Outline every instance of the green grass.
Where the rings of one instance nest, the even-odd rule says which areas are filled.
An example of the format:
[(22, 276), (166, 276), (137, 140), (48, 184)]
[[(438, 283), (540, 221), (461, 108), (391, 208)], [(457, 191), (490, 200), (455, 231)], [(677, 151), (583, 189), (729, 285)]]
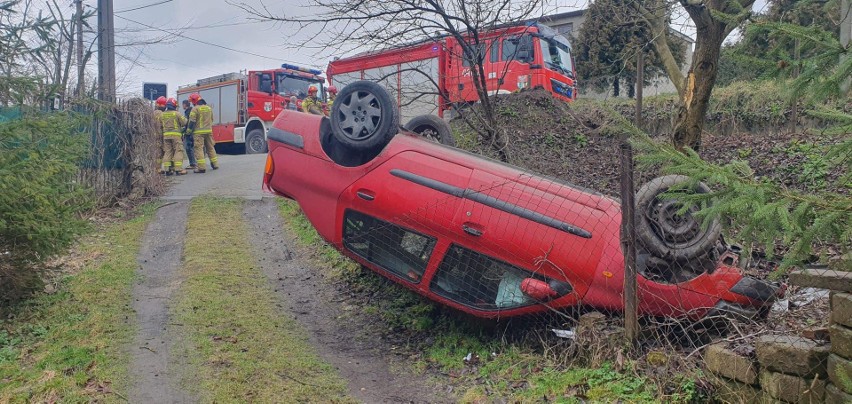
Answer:
[(134, 314), (130, 305), (133, 282), (136, 278), (136, 257), (146, 225), (153, 217), (156, 205), (148, 204), (140, 208), (139, 215), (128, 221), (107, 226), (99, 234), (87, 237), (79, 244), (78, 251), (87, 261), (79, 273), (64, 277), (55, 294), (42, 294), (14, 308), (15, 316), (0, 324), (0, 402), (61, 402), (123, 401), (128, 387), (128, 365), (130, 357), (126, 349), (134, 334)]
[[(440, 315), (436, 306), (406, 289), (392, 285), (379, 276), (368, 272), (361, 272), (358, 265), (341, 254), (321, 239), (295, 202), (281, 198), (279, 202), (280, 212), (285, 220), (285, 226), (297, 236), (302, 243), (318, 251), (316, 257), (320, 264), (339, 276), (354, 290), (361, 290), (374, 297), (364, 311), (381, 317), (389, 327), (431, 335), (433, 343), (415, 348), (423, 351), (422, 359), (412, 364), (416, 370), (424, 371), (431, 368), (450, 375), (460, 400), (464, 402), (489, 402), (499, 396), (513, 402), (579, 402), (583, 399), (599, 402), (653, 402), (656, 388), (651, 382), (626, 371), (618, 372), (608, 364), (596, 369), (584, 367), (567, 367), (546, 358), (532, 347), (516, 343), (504, 343), (483, 331), (481, 327), (452, 314)], [(463, 359), (468, 353), (479, 357), (479, 364), (474, 366), (467, 365)], [(687, 397), (672, 401), (689, 401)]]
[(247, 229), (242, 217), (241, 201), (211, 198), (196, 198), (191, 205), (184, 251), (185, 259), (182, 273), (185, 278), (178, 292), (173, 310), (173, 321), (178, 323), (184, 340), (179, 344), (177, 357), (191, 358), (183, 383), (197, 394), (202, 402), (274, 402), (283, 400), (295, 402), (349, 402), (346, 384), (330, 365), (321, 361), (307, 341), (305, 333), (295, 320), (276, 309), (276, 298), (264, 275), (255, 263)]

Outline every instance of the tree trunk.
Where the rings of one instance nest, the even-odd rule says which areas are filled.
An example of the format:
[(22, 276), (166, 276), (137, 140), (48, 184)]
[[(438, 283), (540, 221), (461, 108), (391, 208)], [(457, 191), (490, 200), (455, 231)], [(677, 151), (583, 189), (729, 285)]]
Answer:
[(686, 147), (699, 151), (701, 144), (701, 136), (712, 90), (717, 76), (721, 45), (726, 35), (724, 24), (716, 21), (708, 21), (707, 25), (701, 28), (704, 34), (698, 36), (692, 63), (684, 84), (684, 91), (681, 98), (682, 104), (679, 111), (672, 137), (672, 144), (681, 151)]

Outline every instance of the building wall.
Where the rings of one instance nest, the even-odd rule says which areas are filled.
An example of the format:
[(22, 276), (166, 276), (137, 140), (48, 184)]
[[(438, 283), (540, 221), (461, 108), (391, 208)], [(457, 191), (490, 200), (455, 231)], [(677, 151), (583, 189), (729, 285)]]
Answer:
[[(574, 44), (579, 31), (586, 18), (584, 10), (558, 14), (541, 18), (540, 21), (562, 34)], [(643, 96), (649, 96), (676, 93), (677, 89), (667, 76), (662, 75), (643, 88)], [(689, 43), (685, 49), (684, 58), (684, 63), (681, 69), (682, 73), (686, 74), (692, 61), (693, 49), (693, 43), (691, 39), (685, 35), (676, 31), (671, 31), (675, 36), (688, 41)], [(597, 99), (613, 98), (612, 90), (602, 92), (598, 92), (588, 89), (582, 89), (583, 85), (583, 78), (580, 76), (579, 80), (581, 88), (580, 96), (583, 97)], [(626, 84), (622, 81), (620, 98), (627, 98)]]

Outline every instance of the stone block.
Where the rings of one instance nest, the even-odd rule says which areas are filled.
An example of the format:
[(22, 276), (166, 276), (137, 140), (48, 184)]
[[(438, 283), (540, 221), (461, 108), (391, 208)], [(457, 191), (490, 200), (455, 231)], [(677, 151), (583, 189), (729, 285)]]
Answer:
[(729, 379), (748, 384), (753, 385), (758, 382), (758, 366), (749, 358), (739, 355), (733, 351), (724, 347), (721, 343), (708, 346), (704, 354), (704, 358), (707, 368), (716, 375), (723, 376)]
[(831, 352), (843, 358), (852, 360), (852, 329), (836, 324), (835, 324), (830, 327), (831, 347)]
[(815, 341), (796, 336), (780, 335), (763, 335), (756, 342), (756, 350), (759, 363), (762, 368), (778, 372), (805, 377), (817, 375), (821, 378), (825, 378), (827, 357), (830, 349), (828, 345), (819, 345)]
[(848, 404), (852, 403), (852, 394), (848, 394), (839, 389), (834, 385), (829, 383), (826, 387), (825, 394), (825, 403), (829, 403), (833, 404), (835, 403)]
[(717, 402), (732, 403), (759, 403), (766, 402), (763, 391), (758, 387), (753, 386), (724, 378), (717, 377), (713, 379), (713, 385), (715, 389), (713, 393), (713, 397)]
[(830, 300), (831, 308), (831, 319), (833, 323), (840, 324), (848, 327), (852, 327), (852, 294), (848, 293), (833, 293)]
[(841, 292), (852, 293), (852, 272), (839, 271), (822, 268), (809, 268), (805, 269), (791, 271), (787, 280), (792, 284), (804, 287), (812, 287), (837, 291)]
[(852, 394), (852, 361), (844, 359), (836, 355), (833, 354), (829, 356), (828, 363), (828, 378), (835, 386), (846, 393)]
[(599, 312), (591, 312), (583, 314), (579, 317), (578, 324), (578, 329), (590, 329), (601, 328), (606, 326), (607, 318), (605, 315)]
[(825, 391), (825, 381), (822, 379), (806, 379), (801, 377), (795, 376), (763, 370), (760, 374), (760, 383), (764, 391), (771, 397), (778, 400), (789, 403), (818, 403), (823, 402)]

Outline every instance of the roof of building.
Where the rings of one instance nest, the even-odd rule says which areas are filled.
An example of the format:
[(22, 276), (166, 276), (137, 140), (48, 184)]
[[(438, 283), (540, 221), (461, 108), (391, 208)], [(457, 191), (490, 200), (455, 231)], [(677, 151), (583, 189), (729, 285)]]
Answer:
[[(545, 23), (565, 19), (571, 18), (580, 17), (584, 15), (588, 9), (580, 9), (582, 10), (577, 10), (542, 16), (538, 20)], [(669, 27), (669, 33), (673, 34), (678, 37), (678, 38), (691, 44), (695, 42), (691, 37), (679, 31)]]

